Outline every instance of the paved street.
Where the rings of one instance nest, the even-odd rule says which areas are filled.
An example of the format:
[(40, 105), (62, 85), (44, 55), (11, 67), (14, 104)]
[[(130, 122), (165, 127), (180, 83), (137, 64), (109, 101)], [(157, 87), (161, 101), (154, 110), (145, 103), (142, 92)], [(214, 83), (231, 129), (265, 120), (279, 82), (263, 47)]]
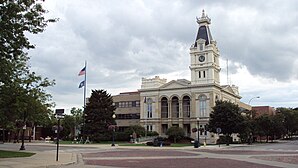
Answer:
[[(261, 167), (265, 168), (282, 167), (297, 167), (298, 163), (298, 152), (265, 151), (245, 151), (233, 149), (220, 150), (216, 149), (204, 149), (179, 149), (175, 150), (171, 149), (115, 149), (114, 151), (110, 151), (91, 153), (82, 154), (83, 161), (85, 165), (91, 165), (119, 167), (129, 167), (133, 168), (142, 167), (160, 168), (165, 167), (178, 168), (183, 167), (194, 168), (200, 166), (219, 168), (232, 168), (245, 167), (249, 168), (254, 167), (256, 168)], [(273, 164), (266, 162), (271, 161), (278, 162)], [(280, 159), (271, 159), (275, 157)]]
[[(225, 168), (243, 167), (244, 168), (274, 168), (278, 167), (297, 168), (298, 162), (298, 156), (297, 141), (288, 141), (288, 142), (265, 144), (243, 145), (231, 145), (228, 147), (223, 144), (220, 148), (216, 145), (204, 147), (197, 149), (190, 146), (186, 147), (130, 147), (119, 146), (113, 147), (109, 145), (97, 145), (93, 144), (89, 145), (62, 145), (60, 149), (60, 159), (58, 164), (54, 161), (56, 148), (55, 144), (37, 143), (26, 144), (26, 151), (36, 151), (38, 156), (31, 158), (17, 160), (19, 163), (26, 162), (30, 168), (30, 162), (37, 162), (39, 165), (32, 163), (31, 167), (53, 167), (76, 168), (85, 167), (89, 168), (98, 167), (118, 167), (116, 168), (127, 167), (135, 168), (140, 167), (147, 168), (158, 168), (165, 167), (178, 168), (183, 167), (192, 168), (196, 167)], [(20, 144), (0, 144), (0, 149), (14, 150), (18, 151)], [(38, 158), (52, 160), (45, 166), (39, 162), (38, 162)], [(6, 161), (6, 165), (8, 165), (7, 160), (0, 160), (0, 168)], [(14, 166), (20, 167), (20, 164)]]

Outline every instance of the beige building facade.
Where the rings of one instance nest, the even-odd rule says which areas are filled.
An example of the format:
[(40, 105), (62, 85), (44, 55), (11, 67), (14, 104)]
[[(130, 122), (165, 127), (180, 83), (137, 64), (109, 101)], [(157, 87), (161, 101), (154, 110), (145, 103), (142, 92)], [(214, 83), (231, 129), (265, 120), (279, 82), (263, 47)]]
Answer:
[(118, 95), (113, 96), (113, 100), (114, 104), (116, 107), (115, 113), (116, 115), (116, 121), (119, 131), (123, 131), (127, 128), (132, 125), (140, 125), (140, 96), (139, 92), (123, 92), (125, 93), (121, 93)]
[[(200, 137), (200, 140), (205, 140), (209, 143), (215, 143), (216, 139), (216, 135), (204, 130), (209, 121), (209, 117), (216, 100), (227, 100), (237, 104), (241, 104), (238, 89), (238, 87), (231, 85), (220, 85), (220, 70), (219, 59), (220, 55), (216, 41), (212, 39), (210, 28), (211, 20), (203, 11), (202, 16), (197, 19), (198, 27), (198, 31), (195, 42), (190, 48), (190, 63), (189, 67), (191, 75), (191, 80), (183, 79), (168, 81), (157, 76), (153, 78), (142, 78), (142, 82), (141, 89), (139, 89), (140, 99), (140, 125), (144, 126), (149, 131), (156, 131), (162, 136), (166, 134), (167, 129), (174, 126), (178, 126), (184, 129), (185, 135), (194, 138)], [(201, 132), (192, 132), (193, 128), (200, 128)]]

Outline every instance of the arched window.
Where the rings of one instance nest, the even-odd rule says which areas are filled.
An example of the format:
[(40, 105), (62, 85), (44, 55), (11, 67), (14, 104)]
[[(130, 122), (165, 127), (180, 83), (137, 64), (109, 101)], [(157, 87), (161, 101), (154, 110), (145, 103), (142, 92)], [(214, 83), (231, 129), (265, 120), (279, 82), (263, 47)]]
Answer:
[(199, 106), (200, 112), (200, 117), (207, 117), (207, 109), (206, 111), (207, 107), (207, 101), (206, 103), (207, 97), (204, 95), (200, 95), (199, 98), (200, 108)]
[(172, 114), (172, 118), (179, 118), (179, 101), (178, 97), (174, 96), (172, 99), (171, 104), (171, 108), (172, 110), (171, 109)]
[(189, 118), (190, 116), (190, 97), (188, 96), (184, 96), (183, 99), (183, 117), (185, 118)]
[(150, 98), (148, 98), (147, 101), (147, 118), (152, 118), (152, 106), (153, 100)]
[(164, 96), (161, 100), (161, 118), (168, 118), (168, 99), (165, 97)]

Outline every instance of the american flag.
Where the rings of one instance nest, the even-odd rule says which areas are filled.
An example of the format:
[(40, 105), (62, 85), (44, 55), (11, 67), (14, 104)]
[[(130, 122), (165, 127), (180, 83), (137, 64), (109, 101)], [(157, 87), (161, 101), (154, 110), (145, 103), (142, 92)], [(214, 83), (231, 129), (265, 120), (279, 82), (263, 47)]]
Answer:
[(79, 72), (78, 76), (85, 75), (86, 71), (86, 67), (85, 67)]

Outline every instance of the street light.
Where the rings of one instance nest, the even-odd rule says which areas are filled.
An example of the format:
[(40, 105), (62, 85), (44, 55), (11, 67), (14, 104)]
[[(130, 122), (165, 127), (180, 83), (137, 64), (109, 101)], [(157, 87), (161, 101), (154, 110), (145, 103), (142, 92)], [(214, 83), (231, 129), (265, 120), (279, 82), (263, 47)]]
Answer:
[(20, 148), (20, 150), (25, 150), (24, 141), (24, 136), (26, 128), (26, 124), (24, 122), (24, 126), (22, 128), (22, 144)]
[(25, 150), (24, 139), (25, 138), (24, 135), (25, 137), (26, 123), (26, 119), (27, 113), (25, 112), (23, 112), (23, 120), (22, 135), (22, 144), (20, 148), (20, 150)]
[(260, 98), (260, 96), (256, 96), (258, 97), (254, 97), (249, 100), (248, 104), (250, 105), (250, 104), (253, 99)]
[[(113, 125), (112, 130), (113, 128), (112, 132), (113, 130), (112, 141), (112, 145), (110, 146), (115, 146), (115, 145), (114, 141), (115, 137), (114, 133), (115, 135), (115, 129), (116, 125)], [(113, 113), (112, 118), (115, 119), (116, 117), (115, 113), (114, 115)]]
[[(247, 143), (252, 144), (253, 138), (253, 132), (250, 132), (249, 137), (249, 142)], [(250, 106), (251, 101), (254, 99), (260, 98), (260, 96), (256, 96), (256, 97), (251, 98), (248, 103)], [(253, 119), (253, 111), (251, 108), (251, 119)]]
[[(250, 106), (250, 104), (253, 99), (260, 98), (260, 96), (256, 96), (256, 97), (251, 98), (248, 103)], [(253, 115), (252, 113), (253, 113), (251, 109), (251, 117), (252, 119)]]

